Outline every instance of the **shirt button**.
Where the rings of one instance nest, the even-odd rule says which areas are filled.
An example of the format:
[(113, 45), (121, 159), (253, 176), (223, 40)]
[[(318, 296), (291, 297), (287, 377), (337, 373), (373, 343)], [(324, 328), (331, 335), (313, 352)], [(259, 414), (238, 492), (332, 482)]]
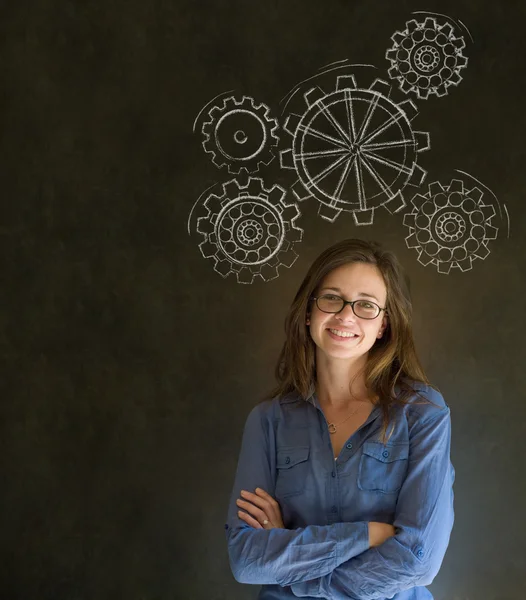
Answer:
[(352, 443), (350, 443), (346, 445), (347, 450), (348, 449), (352, 449), (353, 446)]
[(386, 458), (389, 456), (389, 452), (385, 450), (382, 452), (382, 456)]
[(417, 547), (416, 555), (420, 558), (422, 558), (424, 554), (424, 552), (422, 548), (420, 546), (418, 549)]
[(335, 477), (336, 475), (334, 471), (331, 473), (332, 477)]
[(291, 463), (290, 462), (290, 457), (287, 456), (285, 462), (287, 464)]

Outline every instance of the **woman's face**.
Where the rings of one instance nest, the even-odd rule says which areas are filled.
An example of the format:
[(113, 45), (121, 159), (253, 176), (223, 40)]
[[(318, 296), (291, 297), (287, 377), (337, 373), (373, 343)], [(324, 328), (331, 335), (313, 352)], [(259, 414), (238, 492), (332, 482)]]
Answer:
[[(346, 305), (340, 313), (326, 313), (318, 309), (314, 300), (308, 322), (310, 321), (310, 333), (319, 351), (323, 352), (328, 357), (340, 359), (355, 359), (367, 353), (378, 338), (382, 336), (387, 324), (387, 318), (382, 310), (377, 318), (370, 320), (362, 319), (355, 315), (350, 305)], [(377, 267), (371, 264), (355, 262), (344, 265), (333, 270), (322, 280), (314, 295), (318, 297), (325, 294), (331, 294), (339, 296), (348, 301), (361, 300), (369, 300), (377, 304), (384, 309), (386, 305), (387, 290), (382, 276)], [(342, 337), (337, 334), (341, 332), (355, 334), (350, 337)]]

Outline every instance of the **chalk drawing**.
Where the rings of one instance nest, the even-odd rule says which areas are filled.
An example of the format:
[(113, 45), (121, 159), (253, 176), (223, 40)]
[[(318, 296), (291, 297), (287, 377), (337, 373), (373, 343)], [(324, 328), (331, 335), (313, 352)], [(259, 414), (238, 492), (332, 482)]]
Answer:
[(393, 214), (407, 206), (401, 193), (406, 185), (420, 186), (427, 173), (416, 163), (417, 154), (430, 148), (429, 134), (425, 132), (414, 131), (411, 122), (418, 112), (413, 102), (407, 99), (398, 104), (389, 98), (391, 88), (387, 82), (377, 78), (369, 88), (358, 88), (354, 75), (342, 75), (337, 77), (336, 90), (327, 94), (319, 87), (313, 87), (303, 95), (308, 109), (301, 115), (292, 112), (285, 121), (284, 128), (292, 137), (291, 147), (279, 153), (282, 168), (295, 169), (299, 179), (291, 188), (298, 201), (313, 197), (320, 203), (318, 214), (324, 219), (332, 222), (344, 211), (351, 212), (356, 225), (369, 225), (373, 223), (375, 209), (382, 206)]
[(267, 165), (274, 159), (274, 150), (280, 140), (277, 135), (278, 125), (277, 120), (271, 117), (269, 107), (264, 104), (257, 104), (253, 98), (244, 95), (239, 99), (231, 95), (213, 106), (207, 113), (206, 120), (202, 126), (202, 144), (205, 151), (211, 155), (213, 163), (219, 168), (226, 167), (230, 173), (237, 174), (243, 169), (249, 173), (257, 172), (262, 164)]
[(426, 99), (431, 94), (442, 96), (447, 95), (449, 87), (458, 85), (462, 81), (461, 70), (467, 66), (468, 60), (462, 53), (465, 43), (463, 36), (457, 36), (453, 25), (449, 22), (440, 25), (435, 17), (427, 17), (423, 22), (413, 19), (407, 22), (405, 31), (396, 31), (391, 38), (394, 44), (386, 53), (386, 57), (391, 63), (388, 73), (391, 78), (398, 80), (400, 89), (405, 93), (414, 93), (421, 99)]
[(486, 259), (489, 254), (488, 242), (497, 238), (498, 230), (492, 221), (496, 213), (492, 199), (477, 185), (469, 190), (462, 179), (452, 179), (449, 185), (443, 185), (437, 181), (429, 184), (427, 193), (423, 195), (418, 193), (412, 198), (413, 211), (404, 215), (403, 221), (410, 231), (406, 239), (407, 248), (414, 248), (418, 254), (418, 260), (423, 266), (434, 265), (440, 273), (449, 274), (452, 268), (457, 268), (463, 271), (471, 270), (474, 259)]
[(225, 278), (235, 272), (238, 283), (251, 284), (257, 276), (267, 282), (279, 276), (278, 270), (280, 266), (291, 267), (298, 257), (293, 245), (302, 240), (303, 230), (296, 225), (296, 221), (302, 215), (296, 203), (285, 201), (286, 191), (276, 184), (269, 188), (265, 187), (262, 179), (249, 177), (247, 185), (243, 185), (234, 179), (222, 185), (223, 195), (210, 194), (204, 203), (208, 215), (197, 220), (197, 230), (205, 239), (199, 246), (202, 256), (210, 259), (214, 262), (214, 269)]

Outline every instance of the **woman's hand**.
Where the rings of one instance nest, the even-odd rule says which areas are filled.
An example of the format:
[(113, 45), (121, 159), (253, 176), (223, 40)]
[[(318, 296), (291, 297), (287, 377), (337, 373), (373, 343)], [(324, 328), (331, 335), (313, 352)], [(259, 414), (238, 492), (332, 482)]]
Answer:
[(384, 543), (386, 540), (395, 535), (395, 530), (394, 526), (389, 524), (377, 522), (368, 522), (369, 530), (369, 546), (374, 547), (378, 546)]
[(279, 505), (275, 499), (264, 490), (257, 487), (254, 494), (244, 490), (241, 491), (241, 498), (236, 501), (238, 506), (246, 511), (238, 511), (238, 516), (249, 525), (257, 529), (262, 529), (285, 528), (283, 522)]

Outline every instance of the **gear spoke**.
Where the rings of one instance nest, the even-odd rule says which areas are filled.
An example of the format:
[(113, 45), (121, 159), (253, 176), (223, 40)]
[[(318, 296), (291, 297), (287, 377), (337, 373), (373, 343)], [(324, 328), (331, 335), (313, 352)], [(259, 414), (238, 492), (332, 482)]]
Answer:
[(390, 187), (370, 164), (365, 155), (361, 154), (361, 160), (363, 164), (372, 177), (376, 180), (383, 193), (390, 197), (393, 195), (392, 191)]
[(343, 189), (347, 181), (349, 174), (351, 171), (354, 163), (356, 159), (356, 155), (352, 155), (354, 156), (349, 157), (345, 165), (344, 170), (336, 187), (333, 194), (334, 198), (340, 199)]
[(354, 143), (356, 139), (356, 128), (353, 109), (351, 92), (349, 89), (345, 89), (345, 105), (346, 109), (349, 128), (349, 132), (350, 138), (351, 143)]
[(379, 98), (379, 94), (375, 94), (372, 100), (369, 102), (368, 109), (356, 138), (357, 143), (363, 143), (363, 139), (362, 139), (366, 132), (372, 117), (375, 111), (378, 104)]
[(374, 152), (370, 151), (366, 151), (368, 152), (364, 152), (365, 156), (384, 165), (392, 168), (409, 176), (412, 172), (412, 169), (404, 165), (392, 160), (388, 159), (384, 157), (377, 156)]
[(328, 107), (321, 105), (322, 113), (327, 119), (335, 128), (340, 134), (345, 142), (348, 144), (352, 143), (347, 134), (341, 126), (334, 116), (330, 111)]
[(340, 140), (311, 127), (300, 124), (297, 129), (303, 131), (305, 135), (309, 135), (323, 140), (331, 143), (345, 149), (348, 149), (348, 144)]

